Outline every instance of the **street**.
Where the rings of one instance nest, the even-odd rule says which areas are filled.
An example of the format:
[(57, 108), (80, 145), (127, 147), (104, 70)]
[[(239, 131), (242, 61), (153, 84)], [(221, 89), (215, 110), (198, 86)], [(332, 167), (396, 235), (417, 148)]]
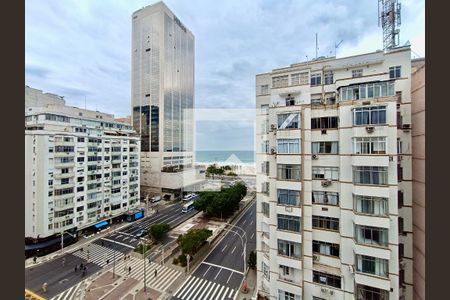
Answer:
[(256, 202), (254, 201), (240, 217), (234, 225), (243, 229), (236, 229), (232, 227), (227, 227), (237, 232), (228, 232), (224, 237), (213, 249), (197, 268), (174, 294), (172, 300), (179, 299), (233, 299), (237, 294), (244, 276), (244, 261), (242, 244), (239, 235), (245, 231), (245, 235), (247, 239), (246, 256), (248, 259), (248, 254), (256, 249), (256, 239), (255, 235), (256, 227)]
[[(114, 262), (120, 261), (125, 255), (132, 251), (140, 241), (133, 235), (153, 224), (160, 223), (167, 223), (174, 227), (185, 221), (198, 212), (194, 210), (188, 213), (180, 213), (184, 203), (179, 202), (166, 208), (161, 209), (155, 214), (135, 222), (116, 232), (112, 232), (101, 238), (96, 239), (88, 245), (45, 263), (25, 269), (25, 288), (26, 288), (38, 294), (43, 295), (49, 299), (61, 293), (67, 294), (73, 291), (73, 287), (78, 286), (81, 281), (94, 274), (107, 265), (111, 266)], [(75, 272), (75, 266), (82, 264), (87, 266), (87, 274), (83, 277), (81, 271)], [(42, 283), (48, 283), (47, 292), (43, 294)]]

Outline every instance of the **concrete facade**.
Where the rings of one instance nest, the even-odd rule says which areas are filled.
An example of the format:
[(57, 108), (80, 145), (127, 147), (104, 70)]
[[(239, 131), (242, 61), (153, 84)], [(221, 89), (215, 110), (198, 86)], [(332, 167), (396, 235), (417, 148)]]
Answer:
[(159, 194), (166, 195), (172, 198), (180, 195), (184, 187), (191, 185), (195, 182), (196, 173), (193, 167), (194, 160), (194, 121), (193, 117), (194, 99), (194, 50), (195, 43), (194, 36), (169, 9), (162, 1), (135, 11), (132, 16), (132, 124), (141, 137), (141, 185), (143, 194)]
[(413, 242), (414, 272), (413, 276), (414, 280), (414, 300), (425, 300), (425, 294), (425, 209), (426, 205), (425, 198), (425, 141), (425, 112), (426, 108), (425, 97), (425, 59), (416, 59), (412, 61), (412, 76), (411, 81), (412, 121), (413, 125), (412, 134), (412, 177), (413, 181), (412, 185), (413, 195), (413, 233), (414, 237)]
[(411, 126), (411, 63), (409, 47), (401, 47), (385, 52), (380, 51), (343, 58), (321, 58), (276, 69), (256, 76), (256, 96), (257, 114), (256, 119), (257, 223), (257, 289), (259, 294), (271, 299), (384, 299), (412, 299), (413, 288), (412, 213)]
[(45, 93), (41, 103), (39, 93), (33, 93), (37, 98), (29, 100), (26, 92), (26, 103), (32, 102), (34, 106), (29, 106), (25, 108), (25, 230), (25, 237), (37, 240), (59, 234), (63, 231), (78, 231), (93, 225), (99, 221), (112, 219), (138, 207), (140, 194), (139, 185), (139, 168), (140, 140), (130, 125), (115, 122), (112, 115), (63, 105), (63, 103), (49, 104)]

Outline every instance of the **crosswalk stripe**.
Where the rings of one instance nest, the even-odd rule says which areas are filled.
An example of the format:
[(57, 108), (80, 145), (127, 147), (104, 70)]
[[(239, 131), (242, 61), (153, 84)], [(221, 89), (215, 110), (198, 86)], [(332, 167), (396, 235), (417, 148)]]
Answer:
[[(194, 300), (196, 296), (202, 291), (204, 286), (209, 282), (206, 280), (201, 279), (202, 283), (201, 284), (196, 291), (192, 294), (192, 300), (193, 298)], [(191, 297), (188, 297), (187, 300), (190, 300), (191, 298)]]
[(210, 289), (208, 289), (207, 293), (204, 295), (205, 299), (209, 299), (209, 294), (213, 292), (216, 288), (216, 287), (218, 284), (214, 282), (213, 282)]
[(225, 287), (226, 286), (221, 286), (221, 287), (215, 298), (215, 300), (218, 300), (220, 298), (222, 291)]
[(153, 285), (154, 287), (158, 289), (162, 289), (163, 288), (159, 286), (161, 285), (163, 286), (170, 282), (168, 279), (172, 277), (172, 275), (176, 273), (176, 272), (177, 271), (172, 269), (167, 272), (163, 273), (162, 276), (159, 276), (159, 280), (155, 281)]
[(184, 299), (182, 298), (187, 295), (185, 294), (190, 291), (193, 287), (194, 289), (194, 285), (196, 285), (200, 278), (196, 277), (191, 277), (194, 278), (192, 282), (193, 283), (187, 284), (186, 283), (186, 288), (184, 292), (178, 297), (182, 299)]
[(225, 287), (227, 288), (225, 289), (223, 294), (221, 300), (224, 300), (226, 298), (228, 290), (229, 290), (229, 287)]
[(210, 289), (210, 285), (214, 282), (209, 281), (208, 282), (204, 289), (203, 288), (203, 292), (199, 295), (198, 299), (203, 299), (202, 297), (205, 292)]
[(234, 291), (234, 289), (231, 289), (229, 294), (228, 297), (229, 298), (231, 298)]
[[(180, 286), (174, 294), (174, 295), (172, 296), (177, 297), (178, 293), (186, 287), (186, 284), (184, 284)], [(190, 280), (191, 276), (189, 276), (188, 280), (186, 282)]]
[(190, 291), (185, 297), (186, 297), (186, 300), (189, 300), (192, 296), (197, 290), (202, 285), (203, 285), (204, 280), (201, 277), (200, 279)]
[(208, 299), (213, 299), (214, 296), (220, 287), (222, 285), (218, 284), (217, 285), (217, 286), (212, 293)]
[(233, 298), (234, 299), (236, 299), (239, 291), (239, 289), (237, 289), (235, 294)]

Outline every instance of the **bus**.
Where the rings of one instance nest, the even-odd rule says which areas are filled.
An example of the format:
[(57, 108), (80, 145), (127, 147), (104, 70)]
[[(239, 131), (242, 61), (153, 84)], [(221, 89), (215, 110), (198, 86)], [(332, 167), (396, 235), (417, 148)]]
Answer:
[(183, 201), (192, 201), (196, 199), (197, 197), (198, 199), (198, 195), (196, 193), (192, 193), (190, 194), (189, 194), (185, 196), (184, 195)]
[(184, 205), (183, 204), (182, 213), (187, 213), (193, 210), (194, 208), (194, 202), (192, 201), (190, 202), (189, 202)]

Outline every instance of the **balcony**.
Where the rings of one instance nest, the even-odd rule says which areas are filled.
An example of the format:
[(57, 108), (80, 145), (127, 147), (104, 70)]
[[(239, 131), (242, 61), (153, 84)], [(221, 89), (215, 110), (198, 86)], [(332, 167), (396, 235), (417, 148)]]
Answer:
[(75, 175), (75, 173), (74, 172), (70, 172), (68, 173), (54, 173), (54, 179), (58, 179), (67, 178), (74, 177)]
[(55, 152), (54, 155), (54, 157), (70, 157), (75, 155), (75, 152)]

